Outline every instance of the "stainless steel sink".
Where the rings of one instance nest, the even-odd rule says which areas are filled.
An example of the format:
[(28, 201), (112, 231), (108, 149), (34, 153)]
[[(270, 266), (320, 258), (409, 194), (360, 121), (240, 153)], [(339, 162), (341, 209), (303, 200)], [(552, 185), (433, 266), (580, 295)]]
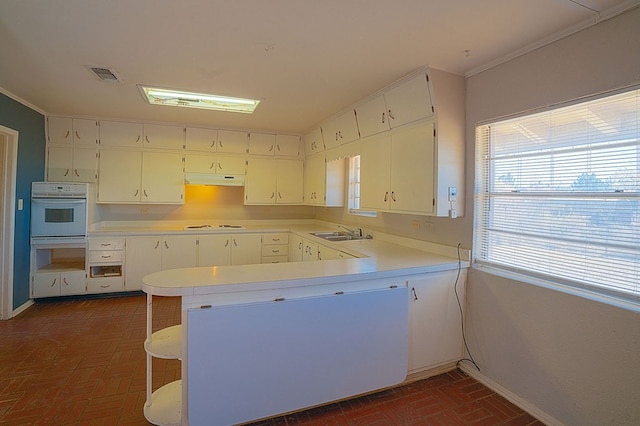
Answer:
[(362, 239), (362, 237), (351, 234), (347, 232), (333, 231), (335, 232), (314, 232), (310, 234), (317, 237), (322, 238), (328, 241), (336, 241), (357, 240)]

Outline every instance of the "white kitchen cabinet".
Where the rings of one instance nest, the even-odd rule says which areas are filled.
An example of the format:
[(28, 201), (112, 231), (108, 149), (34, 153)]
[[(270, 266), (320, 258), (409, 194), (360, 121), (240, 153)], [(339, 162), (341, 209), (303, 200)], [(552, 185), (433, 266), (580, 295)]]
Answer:
[(144, 236), (142, 237), (134, 237), (126, 238), (125, 265), (125, 283), (124, 287), (126, 291), (142, 290), (142, 278), (148, 274), (162, 270), (162, 237), (158, 236)]
[(217, 152), (235, 154), (246, 154), (247, 150), (248, 136), (247, 132), (236, 131), (232, 130), (224, 130), (218, 130), (218, 139)]
[(215, 155), (188, 153), (185, 156), (185, 173), (210, 174), (233, 175), (244, 175), (246, 171), (246, 159), (242, 156), (237, 156), (221, 154)]
[(161, 253), (162, 261), (162, 270), (180, 268), (197, 267), (197, 244), (198, 238), (194, 235), (172, 235), (163, 237)]
[(322, 125), (322, 131), (325, 148), (328, 149), (347, 143), (351, 142), (359, 138), (359, 134), (354, 109), (351, 108), (334, 117)]
[(318, 246), (317, 259), (318, 260), (331, 260), (340, 259), (339, 253), (341, 252), (337, 250), (326, 246), (320, 245)]
[(151, 124), (144, 124), (143, 128), (144, 134), (144, 142), (143, 146), (146, 148), (180, 150), (184, 148), (185, 141), (184, 128), (176, 126), (159, 125)]
[(289, 233), (271, 233), (262, 235), (262, 250), (261, 254), (262, 256), (261, 263), (281, 263), (289, 261)]
[(334, 207), (343, 206), (345, 201), (345, 175), (346, 171), (344, 158), (328, 162), (326, 162), (326, 156), (322, 153), (306, 157), (304, 168), (304, 196), (305, 204), (329, 207)]
[(57, 144), (68, 145), (70, 144), (92, 146), (96, 145), (98, 140), (98, 126), (96, 120), (81, 119), (61, 117), (47, 117), (48, 130), (47, 134), (49, 144)]
[(295, 135), (276, 134), (275, 154), (276, 156), (285, 157), (292, 157), (297, 158), (300, 154), (300, 147), (301, 143), (300, 140), (300, 136)]
[(86, 148), (66, 146), (49, 146), (47, 150), (48, 155), (47, 160), (47, 181), (56, 182), (84, 182), (91, 183), (96, 181), (97, 169), (97, 148)]
[(70, 270), (68, 271), (40, 272), (33, 275), (32, 296), (34, 298), (52, 297), (68, 295), (84, 294), (86, 289), (86, 274), (84, 270)]
[(310, 241), (303, 238), (303, 246), (302, 261), (314, 261), (318, 260), (318, 254), (319, 244)]
[(305, 155), (311, 155), (322, 151), (325, 149), (322, 131), (319, 127), (314, 129), (310, 132), (304, 136)]
[(245, 187), (245, 204), (301, 204), (303, 200), (303, 161), (297, 160), (292, 160), (257, 158), (250, 158), (247, 163), (247, 175)]
[(101, 150), (99, 160), (98, 203), (140, 203), (179, 204), (184, 202), (184, 182), (182, 154), (174, 153), (108, 150)]
[(251, 155), (274, 156), (275, 154), (276, 134), (269, 134), (263, 133), (253, 132), (249, 134), (249, 146), (248, 153)]
[(304, 243), (303, 238), (296, 234), (291, 233), (289, 236), (289, 262), (298, 262), (303, 261)]
[(125, 242), (124, 238), (111, 237), (97, 238), (90, 236), (88, 246), (88, 260), (87, 293), (103, 293), (120, 291), (124, 291), (124, 282)]
[(185, 147), (187, 151), (217, 152), (218, 136), (218, 131), (215, 129), (208, 129), (187, 127), (185, 130)]
[(104, 146), (139, 147), (143, 147), (143, 124), (137, 123), (110, 121), (99, 121), (99, 145)]
[(362, 138), (422, 119), (434, 116), (434, 108), (432, 104), (430, 91), (426, 74), (423, 72), (386, 90), (381, 94), (370, 99), (356, 107), (356, 113), (359, 131)]
[(432, 273), (421, 277), (411, 278), (408, 283), (409, 291), (409, 339), (408, 372), (413, 373), (450, 363), (454, 363), (463, 357), (463, 345), (461, 331), (462, 327), (460, 310), (455, 293), (455, 288), (463, 305), (466, 276), (466, 269), (461, 272), (457, 285), (454, 289), (457, 272), (455, 270)]
[(261, 263), (262, 243), (262, 238), (261, 234), (237, 234), (231, 236), (231, 265), (238, 265), (257, 264)]
[(361, 156), (361, 209), (369, 210), (390, 211), (418, 214), (431, 214), (434, 210), (434, 171), (435, 163), (434, 126), (432, 122), (407, 128), (391, 133), (384, 133), (370, 138), (364, 141)]
[(198, 266), (223, 266), (231, 264), (231, 241), (232, 235), (226, 234), (222, 235), (201, 235), (198, 239)]

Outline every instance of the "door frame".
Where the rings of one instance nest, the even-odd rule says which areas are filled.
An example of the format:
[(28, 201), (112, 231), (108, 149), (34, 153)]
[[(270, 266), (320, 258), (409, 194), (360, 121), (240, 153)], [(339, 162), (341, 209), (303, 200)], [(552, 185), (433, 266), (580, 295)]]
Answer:
[(0, 320), (10, 319), (13, 315), (14, 246), (15, 232), (16, 177), (17, 171), (18, 131), (0, 125), (0, 135), (4, 139), (0, 146), (3, 151), (2, 160), (0, 167), (0, 198), (2, 202), (0, 213), (0, 225), (3, 237), (0, 246)]

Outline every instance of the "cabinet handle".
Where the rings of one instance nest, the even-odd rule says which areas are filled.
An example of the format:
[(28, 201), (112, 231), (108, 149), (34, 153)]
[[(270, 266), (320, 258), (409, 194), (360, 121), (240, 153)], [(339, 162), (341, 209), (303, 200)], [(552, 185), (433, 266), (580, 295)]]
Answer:
[(343, 137), (341, 133), (341, 131), (338, 131), (339, 138), (342, 139), (343, 139)]
[(112, 258), (111, 257), (111, 255), (101, 255), (101, 258), (106, 259)]
[(134, 194), (134, 197), (137, 197), (139, 193), (139, 190), (137, 189)]
[(105, 289), (110, 287), (110, 285), (100, 285), (100, 288), (104, 288)]
[(108, 247), (111, 246), (111, 243), (101, 243), (100, 245), (104, 247)]
[(54, 279), (50, 287), (52, 287), (56, 284), (57, 280), (57, 278), (54, 278)]
[(70, 132), (68, 129), (64, 137), (64, 139), (66, 139), (70, 136)]
[(157, 249), (159, 246), (160, 242), (159, 239), (156, 243), (156, 246), (155, 244), (154, 249)]
[(219, 146), (220, 148), (224, 148), (223, 143), (223, 141), (221, 140), (219, 140)]
[(384, 112), (382, 114), (381, 121), (384, 125), (385, 122), (385, 119), (386, 113)]
[(281, 240), (278, 238), (272, 238), (273, 243), (274, 242), (277, 242)]
[(413, 295), (413, 300), (416, 301), (418, 300), (417, 294), (415, 289), (416, 288), (412, 287), (411, 291)]
[(218, 168), (219, 170), (223, 170), (223, 169), (220, 162), (218, 162)]
[(229, 242), (228, 238), (225, 243), (224, 247), (228, 247), (229, 243)]
[(79, 172), (78, 174), (78, 169), (74, 169), (74, 173), (76, 177), (80, 177)]
[(271, 145), (268, 151), (270, 152), (273, 151), (274, 146), (272, 145)]
[(302, 242), (299, 242), (299, 249), (302, 249)]
[(389, 109), (388, 111), (389, 119), (391, 119), (391, 120), (395, 119), (395, 116), (393, 115), (391, 110)]
[(275, 192), (272, 192), (272, 194), (270, 198), (271, 199), (273, 199), (275, 195)]
[(386, 202), (388, 199), (388, 193), (389, 195), (388, 190), (386, 193), (385, 191), (384, 201)]
[(73, 132), (75, 133), (75, 137), (80, 140), (81, 138), (78, 132), (78, 131)]
[(216, 142), (214, 141), (216, 140), (213, 140), (211, 145), (210, 148), (213, 148), (214, 147)]
[(66, 277), (64, 277), (63, 280), (64, 285), (68, 286), (69, 284), (66, 279)]
[(215, 162), (211, 162), (211, 164), (209, 168), (211, 170), (212, 168), (213, 170), (215, 166)]
[(145, 197), (148, 197), (148, 195), (146, 191), (147, 190), (143, 190), (143, 193)]
[(68, 176), (70, 169), (66, 169), (65, 173), (64, 174), (65, 177)]
[(275, 147), (277, 147), (277, 151), (280, 152), (281, 152), (281, 149), (279, 144)]
[(137, 139), (136, 139), (135, 143), (138, 143), (140, 141), (141, 135), (138, 135)]
[(280, 192), (278, 192), (278, 196), (281, 200), (282, 198), (282, 196)]
[(150, 141), (148, 137), (148, 136), (145, 135), (145, 141), (148, 143), (150, 143)]
[(273, 248), (272, 253), (278, 253), (281, 251), (278, 249), (274, 249)]
[(164, 241), (164, 244), (165, 248), (169, 249), (169, 247), (167, 241)]
[(395, 195), (393, 190), (391, 193), (391, 199), (395, 202), (396, 200)]
[(233, 239), (233, 243), (236, 248), (238, 246), (237, 243), (236, 239), (234, 237)]

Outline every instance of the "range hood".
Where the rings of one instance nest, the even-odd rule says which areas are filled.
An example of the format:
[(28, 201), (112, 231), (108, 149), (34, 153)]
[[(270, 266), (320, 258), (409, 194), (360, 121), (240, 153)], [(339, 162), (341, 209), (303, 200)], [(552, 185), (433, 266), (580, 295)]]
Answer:
[(185, 184), (220, 186), (244, 186), (245, 182), (245, 175), (231, 175), (211, 174), (185, 173)]

